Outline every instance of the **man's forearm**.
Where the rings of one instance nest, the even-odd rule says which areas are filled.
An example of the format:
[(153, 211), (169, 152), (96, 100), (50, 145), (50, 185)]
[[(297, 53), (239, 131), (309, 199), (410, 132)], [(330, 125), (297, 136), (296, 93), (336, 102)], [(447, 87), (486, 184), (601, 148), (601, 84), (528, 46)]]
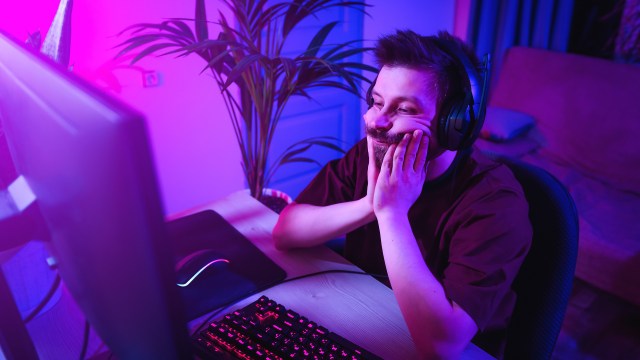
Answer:
[(443, 288), (427, 267), (417, 244), (406, 215), (389, 215), (378, 218), (385, 262), (391, 285), (413, 339), (422, 355), (429, 358), (442, 358), (457, 357), (467, 345), (477, 330), (475, 323), (459, 306), (447, 298)]
[(283, 210), (274, 229), (273, 233), (276, 249), (284, 249), (315, 246), (342, 235), (368, 223), (376, 219), (366, 198), (354, 201), (325, 206), (316, 206), (305, 204), (292, 204)]

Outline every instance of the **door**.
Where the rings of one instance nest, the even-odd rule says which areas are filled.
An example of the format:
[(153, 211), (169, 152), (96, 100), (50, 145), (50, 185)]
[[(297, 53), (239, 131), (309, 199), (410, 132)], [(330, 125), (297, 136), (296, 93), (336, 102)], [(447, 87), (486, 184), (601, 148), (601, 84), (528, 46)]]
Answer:
[[(336, 138), (339, 146), (345, 151), (349, 149), (360, 139), (362, 124), (360, 98), (341, 89), (317, 87), (308, 90), (313, 101), (300, 96), (291, 98), (284, 111), (277, 128), (271, 148), (270, 158), (271, 162), (288, 147), (298, 141), (318, 136), (330, 136)], [(339, 21), (327, 38), (324, 44), (333, 44), (362, 39), (364, 14), (355, 8), (334, 7), (321, 12), (317, 19), (312, 17), (299, 24), (287, 40), (285, 56), (294, 56), (304, 51), (315, 34), (326, 24), (332, 21)], [(295, 198), (321, 169), (318, 165), (310, 163), (292, 163), (281, 166), (268, 186), (285, 192)], [(324, 165), (330, 160), (343, 156), (340, 152), (313, 145), (305, 155)], [(355, 62), (362, 62), (362, 54), (346, 59)], [(356, 46), (363, 46), (360, 42)]]

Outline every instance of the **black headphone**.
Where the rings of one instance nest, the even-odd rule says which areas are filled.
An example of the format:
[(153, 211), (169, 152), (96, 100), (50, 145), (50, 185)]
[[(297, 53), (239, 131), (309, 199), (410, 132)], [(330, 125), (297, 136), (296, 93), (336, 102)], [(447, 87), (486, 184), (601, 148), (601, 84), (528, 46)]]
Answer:
[[(490, 65), (490, 58), (489, 54), (484, 55), (481, 67), (482, 79), (482, 84), (477, 70), (464, 52), (449, 41), (435, 38), (438, 45), (442, 50), (453, 58), (467, 81), (462, 97), (451, 99), (444, 103), (440, 111), (438, 121), (438, 141), (441, 146), (449, 150), (460, 150), (470, 147), (479, 135), (485, 118)], [(374, 79), (367, 92), (366, 97), (369, 109), (373, 106), (372, 91), (377, 79)]]

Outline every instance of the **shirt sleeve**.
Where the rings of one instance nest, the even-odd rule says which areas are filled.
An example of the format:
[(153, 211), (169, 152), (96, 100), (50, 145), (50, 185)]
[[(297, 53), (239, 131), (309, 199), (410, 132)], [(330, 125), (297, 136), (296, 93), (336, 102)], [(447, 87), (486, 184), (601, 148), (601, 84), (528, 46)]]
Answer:
[[(368, 163), (368, 156), (366, 146), (366, 139), (363, 139), (347, 152), (344, 157), (331, 161), (325, 165), (304, 190), (299, 195), (294, 202), (320, 206), (325, 206), (337, 203), (355, 200), (357, 189), (361, 179), (358, 175), (360, 168), (364, 166), (366, 176), (366, 167)], [(364, 158), (362, 157), (363, 143), (364, 145)]]
[(490, 184), (485, 183), (484, 190), (476, 192), (472, 199), (466, 198), (462, 200), (461, 212), (447, 231), (451, 237), (449, 245), (449, 263), (443, 274), (443, 286), (448, 297), (465, 310), (475, 321), (480, 331), (505, 326), (515, 303), (515, 294), (511, 289), (511, 285), (518, 272), (531, 244), (532, 230), (528, 215), (528, 204), (519, 185), (512, 187), (501, 187), (497, 190)]

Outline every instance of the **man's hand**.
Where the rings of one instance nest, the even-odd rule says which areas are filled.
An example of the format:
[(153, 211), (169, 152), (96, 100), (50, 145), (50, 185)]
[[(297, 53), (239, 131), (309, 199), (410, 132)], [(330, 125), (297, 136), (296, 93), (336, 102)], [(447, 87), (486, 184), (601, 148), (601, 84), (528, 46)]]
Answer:
[(371, 207), (372, 212), (373, 210), (374, 192), (378, 176), (380, 172), (376, 165), (376, 161), (373, 147), (373, 143), (371, 137), (367, 135), (367, 143), (369, 160), (368, 165), (367, 173), (368, 181), (366, 197), (368, 203)]
[(428, 151), (429, 139), (422, 131), (416, 130), (411, 134), (407, 134), (398, 145), (391, 145), (384, 158), (383, 163), (374, 185), (373, 202), (373, 208), (377, 218), (385, 214), (407, 215), (410, 208), (419, 197), (426, 178), (427, 171), (426, 160)]

